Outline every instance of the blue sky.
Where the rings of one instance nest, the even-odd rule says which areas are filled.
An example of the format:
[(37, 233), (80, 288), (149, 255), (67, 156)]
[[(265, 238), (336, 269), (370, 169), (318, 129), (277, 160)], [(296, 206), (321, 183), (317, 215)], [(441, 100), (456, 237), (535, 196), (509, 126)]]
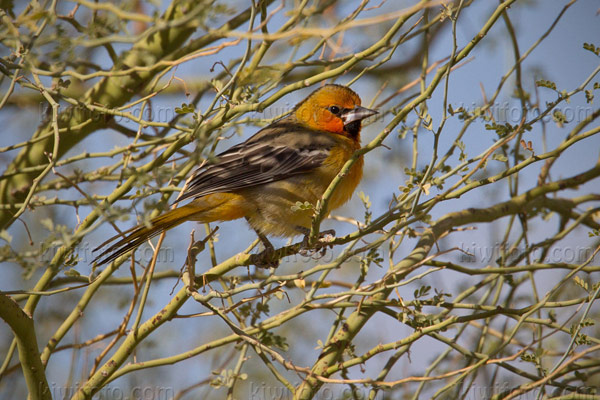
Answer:
[[(534, 95), (536, 79), (554, 80), (559, 90), (573, 91), (598, 65), (600, 59), (582, 47), (584, 42), (599, 44), (598, 2), (583, 0), (575, 3), (565, 14), (556, 28), (523, 64), (523, 82), (525, 90)], [(488, 98), (495, 91), (500, 77), (513, 65), (514, 59), (504, 23), (500, 21), (472, 54), (473, 58), (450, 76), (448, 101), (456, 110), (460, 105), (470, 109), (482, 104), (482, 86)], [(390, 149), (380, 148), (366, 155), (366, 176), (359, 188), (370, 196), (374, 217), (386, 211), (393, 192), (405, 184), (404, 168), (411, 164), (411, 138), (400, 139), (397, 134), (390, 134), (385, 143)], [(185, 319), (166, 324), (155, 337), (158, 348), (144, 350), (144, 358), (181, 352), (205, 341), (228, 333), (228, 328), (214, 319), (209, 326), (201, 319)], [(525, 52), (549, 26), (567, 2), (563, 1), (533, 1), (511, 6), (510, 15), (516, 30), (521, 53)], [(130, 286), (101, 290), (98, 300), (87, 309), (84, 321), (77, 329), (82, 341), (116, 325), (122, 317), (123, 308), (109, 307), (112, 298), (131, 291)], [(567, 177), (590, 167), (597, 161), (600, 144), (599, 137), (595, 136), (567, 151), (554, 166), (552, 178)], [(441, 204), (431, 212), (434, 220), (449, 212), (470, 207), (483, 207), (508, 198), (507, 184), (500, 184), (477, 190), (458, 199)], [(314, 315), (296, 320), (294, 326), (310, 326), (303, 335), (305, 343), (295, 343), (296, 361), (303, 366), (313, 362), (317, 354), (317, 340), (325, 338), (332, 313), (322, 312), (323, 323), (313, 322)], [(0, 121), (8, 134), (0, 136), (0, 147), (27, 139), (38, 123), (30, 110), (0, 110)], [(218, 261), (244, 249), (255, 237), (242, 220), (219, 224), (219, 241), (216, 245)], [(500, 223), (493, 226), (479, 225), (476, 230), (461, 232), (442, 242), (443, 247), (493, 247), (504, 232)], [(563, 139), (580, 118), (595, 106), (586, 103), (582, 93), (560, 108), (572, 121), (561, 129), (551, 120), (547, 121), (545, 136), (548, 148), (552, 148)], [(458, 48), (462, 48), (479, 31), (482, 19), (488, 16), (497, 3), (479, 1), (461, 13), (457, 31)], [(204, 357), (188, 360), (172, 371), (162, 367), (160, 380), (184, 387), (207, 374), (213, 368)], [(209, 79), (220, 70), (210, 73), (211, 66), (217, 61), (239, 56), (243, 45), (223, 51), (214, 57), (199, 58), (178, 68), (175, 75), (187, 81)], [(398, 330), (398, 324), (376, 316), (358, 339), (364, 338), (368, 349), (375, 341), (387, 342), (412, 332), (408, 327)], [(48, 233), (36, 223), (43, 218), (50, 217), (74, 229), (77, 221), (72, 208), (60, 206), (49, 210), (39, 209), (24, 216), (28, 224), (35, 227), (33, 235), (36, 240), (42, 240)], [(169, 232), (164, 245), (175, 250), (177, 257), (174, 263), (158, 267), (174, 269), (181, 267), (191, 228), (203, 235), (204, 227), (187, 223)], [(130, 140), (112, 131), (100, 131), (74, 148), (67, 156), (91, 149), (95, 151), (107, 150), (128, 144)], [(399, 363), (394, 376), (419, 371), (430, 361), (429, 352), (442, 348), (430, 339), (419, 341), (413, 348), (412, 364)], [(401, 290), (402, 295), (412, 299), (412, 291), (422, 284), (446, 288), (451, 293), (457, 293), (457, 286), (465, 284), (464, 277), (445, 271), (427, 276), (420, 282)], [(469, 157), (477, 155), (493, 144), (495, 133), (484, 129), (483, 123), (474, 123), (463, 139)], [(518, 124), (518, 100), (511, 97), (514, 85), (513, 75), (498, 98), (495, 110), (508, 110), (508, 123)], [(351, 31), (342, 46), (344, 51), (355, 52), (363, 49), (370, 36), (378, 33), (379, 26)], [(167, 302), (174, 281), (155, 283), (145, 317), (160, 309)], [(33, 282), (21, 282), (19, 268), (14, 265), (4, 265), (0, 289), (28, 288)], [(431, 50), (430, 60), (435, 61), (448, 56), (452, 45), (450, 32), (446, 30), (440, 34)], [(432, 134), (423, 130), (419, 132), (419, 169), (428, 164), (432, 154)], [(53, 356), (49, 370), (49, 381), (64, 382), (67, 373), (51, 366), (71, 363), (71, 353), (65, 352)], [(448, 120), (440, 144), (441, 154), (451, 145), (462, 124), (456, 117)], [(428, 104), (434, 127), (439, 124), (442, 114), (443, 85), (439, 86)], [(352, 86), (367, 105), (379, 88), (366, 77)], [(363, 206), (356, 195), (350, 203), (333, 214), (362, 219)], [(350, 262), (341, 270), (332, 272), (330, 279), (354, 282), (358, 270), (357, 263)], [(534, 187), (541, 162), (519, 175), (521, 191)], [(156, 108), (171, 109), (188, 100), (183, 96), (158, 96), (152, 106)], [(272, 106), (277, 109), (287, 109), (315, 88), (310, 87), (287, 96)], [(367, 142), (376, 136), (392, 118), (388, 116), (364, 128), (363, 142)], [(112, 228), (105, 224), (86, 237), (91, 247), (113, 234)], [(589, 244), (586, 231), (581, 230), (560, 245), (565, 249)], [(523, 138), (531, 141), (537, 154), (544, 152), (541, 127), (536, 127)], [(42, 301), (36, 315), (63, 308), (61, 298), (57, 296)], [(543, 238), (558, 219), (554, 218), (545, 226), (531, 225), (532, 240)], [(289, 260), (281, 265), (277, 272), (282, 274), (308, 268), (312, 261), (302, 265)], [(258, 129), (253, 126), (219, 145), (220, 150), (248, 137)], [(409, 43), (397, 50), (390, 63), (397, 63), (411, 54), (414, 44)], [(365, 17), (394, 12), (398, 3), (388, 1), (380, 8), (367, 12)], [(553, 285), (560, 274), (548, 274), (536, 283), (542, 293)], [(339, 234), (354, 231), (350, 225), (326, 220), (324, 228), (334, 227)], [(541, 103), (554, 100), (557, 94), (545, 88), (537, 88)], [(189, 300), (181, 312), (185, 314), (205, 311), (197, 304)], [(42, 341), (46, 339), (44, 333), (53, 331), (57, 327), (40, 321), (38, 329)], [(23, 225), (16, 224), (9, 230), (16, 240), (24, 240)], [(386, 271), (373, 266), (366, 280), (375, 281)], [(401, 246), (396, 257), (406, 255), (415, 243), (409, 240)], [(206, 252), (198, 257), (197, 271), (211, 263)], [(88, 171), (111, 160), (93, 160), (82, 165)], [(502, 163), (490, 160), (486, 173), (501, 171)], [(76, 267), (83, 275), (90, 272), (89, 263), (81, 262)], [(275, 28), (284, 20), (280, 12), (270, 23)], [(112, 186), (92, 186), (101, 193), (110, 193)], [(588, 185), (578, 189), (582, 194), (598, 189)], [(301, 293), (290, 291), (292, 302), (300, 299)], [(444, 259), (457, 260), (460, 255), (453, 251)], [(74, 189), (63, 193), (75, 198), (80, 196)], [(341, 76), (336, 83), (346, 83), (352, 76)], [(211, 99), (206, 95), (199, 108), (206, 107)], [(402, 78), (409, 82), (417, 77), (416, 72)], [(116, 275), (128, 276), (128, 268), (122, 268)], [(342, 16), (350, 10), (349, 5), (338, 10)], [(123, 228), (131, 226), (133, 218), (119, 225)], [(406, 124), (413, 124), (415, 114), (410, 114)], [(81, 206), (80, 213), (84, 217), (90, 210)], [(433, 189), (422, 201), (437, 194)], [(457, 162), (456, 154), (450, 161), (451, 166)], [(238, 10), (243, 2), (233, 2)], [(390, 93), (396, 88), (388, 87), (385, 93)], [(6, 332), (6, 326), (0, 326), (0, 332)], [(370, 366), (380, 366), (375, 360)], [(286, 300), (279, 307), (287, 307)], [(129, 128), (138, 128), (130, 122)], [(70, 296), (69, 309), (74, 298)], [(107, 62), (100, 57), (97, 62)], [(280, 245), (286, 241), (275, 240)]]

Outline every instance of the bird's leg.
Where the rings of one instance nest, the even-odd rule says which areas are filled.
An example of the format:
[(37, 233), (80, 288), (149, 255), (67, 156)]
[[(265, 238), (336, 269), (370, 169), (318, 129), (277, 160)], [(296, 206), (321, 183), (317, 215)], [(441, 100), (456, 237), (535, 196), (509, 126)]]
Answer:
[(252, 227), (264, 247), (263, 251), (255, 255), (253, 262), (257, 267), (262, 268), (277, 268), (279, 265), (279, 260), (270, 261), (273, 257), (275, 250), (274, 246), (272, 244), (265, 235), (253, 227)]

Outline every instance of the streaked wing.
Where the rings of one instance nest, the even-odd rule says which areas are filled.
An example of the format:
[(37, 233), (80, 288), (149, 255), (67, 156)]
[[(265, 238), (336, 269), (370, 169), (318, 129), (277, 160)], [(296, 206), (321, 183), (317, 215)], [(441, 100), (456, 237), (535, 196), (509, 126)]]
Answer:
[(197, 170), (189, 181), (187, 189), (178, 200), (179, 202), (192, 197), (198, 197), (213, 193), (228, 192), (276, 181), (295, 175), (307, 172), (320, 166), (329, 154), (329, 148), (315, 145), (298, 148), (294, 148), (281, 144), (274, 145), (261, 142), (244, 142), (233, 147), (217, 156), (216, 163), (207, 165)]

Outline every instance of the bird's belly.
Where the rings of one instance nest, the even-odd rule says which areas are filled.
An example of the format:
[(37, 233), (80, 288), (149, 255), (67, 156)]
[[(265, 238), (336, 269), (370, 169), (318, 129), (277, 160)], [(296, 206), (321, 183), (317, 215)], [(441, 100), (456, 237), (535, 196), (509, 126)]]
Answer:
[[(291, 177), (264, 185), (244, 190), (244, 197), (254, 199), (255, 203), (252, 212), (246, 216), (251, 226), (256, 230), (267, 235), (290, 237), (296, 236), (301, 234), (299, 227), (310, 229), (314, 212), (314, 208), (333, 179), (339, 173), (339, 168), (332, 168), (324, 166), (311, 173), (309, 177), (302, 175)], [(362, 175), (362, 160), (359, 161), (336, 188), (329, 201), (329, 211), (338, 208), (349, 200)]]
[(267, 235), (292, 237), (300, 234), (298, 227), (310, 227), (314, 206), (321, 197), (324, 189), (312, 184), (305, 178), (299, 176), (280, 181), (273, 182), (259, 187), (247, 189), (251, 194), (246, 198), (252, 198), (255, 202), (254, 212), (247, 216), (251, 226), (262, 233)]

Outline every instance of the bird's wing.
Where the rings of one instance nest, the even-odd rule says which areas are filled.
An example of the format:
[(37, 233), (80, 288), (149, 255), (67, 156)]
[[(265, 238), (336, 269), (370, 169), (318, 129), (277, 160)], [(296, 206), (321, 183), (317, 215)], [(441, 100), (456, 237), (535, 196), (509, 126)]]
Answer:
[(320, 166), (329, 155), (330, 148), (321, 144), (306, 144), (296, 147), (287, 145), (278, 140), (277, 143), (250, 140), (239, 144), (216, 156), (216, 162), (199, 168), (188, 181), (187, 188), (177, 200), (179, 202), (192, 197), (199, 197), (214, 193), (228, 192), (281, 180), (294, 175), (305, 173)]

